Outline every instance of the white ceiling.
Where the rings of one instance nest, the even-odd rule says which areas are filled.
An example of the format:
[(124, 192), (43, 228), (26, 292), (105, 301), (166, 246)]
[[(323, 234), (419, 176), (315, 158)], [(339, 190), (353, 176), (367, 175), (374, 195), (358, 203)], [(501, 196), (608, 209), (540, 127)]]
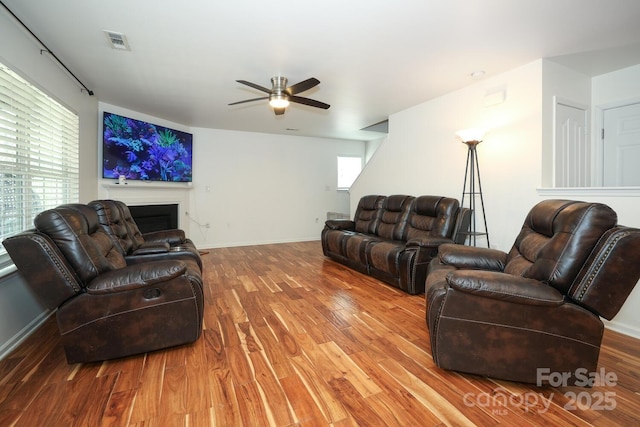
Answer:
[[(189, 126), (366, 140), (381, 136), (377, 133), (359, 130), (386, 119), (394, 113), (473, 83), (470, 73), (483, 69), (488, 77), (541, 58), (556, 57), (558, 61), (593, 75), (640, 63), (640, 0), (371, 0), (325, 0), (316, 2), (295, 0), (174, 1), (160, 0), (2, 0), (95, 95), (98, 100)], [(275, 116), (265, 100), (231, 107), (226, 104), (264, 95), (234, 81), (241, 78), (269, 88), (271, 76), (287, 76), (290, 85), (315, 76), (322, 84), (298, 95), (332, 104), (328, 111), (292, 103), (284, 116)], [(132, 51), (111, 50), (103, 30), (125, 33)]]

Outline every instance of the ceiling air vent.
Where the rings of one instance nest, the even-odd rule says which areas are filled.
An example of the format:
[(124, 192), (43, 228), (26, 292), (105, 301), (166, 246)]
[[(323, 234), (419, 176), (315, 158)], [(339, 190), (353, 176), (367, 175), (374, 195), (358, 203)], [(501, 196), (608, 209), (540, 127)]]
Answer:
[(104, 32), (108, 40), (110, 45), (113, 49), (130, 51), (130, 48), (125, 35), (121, 33), (110, 31), (104, 31)]

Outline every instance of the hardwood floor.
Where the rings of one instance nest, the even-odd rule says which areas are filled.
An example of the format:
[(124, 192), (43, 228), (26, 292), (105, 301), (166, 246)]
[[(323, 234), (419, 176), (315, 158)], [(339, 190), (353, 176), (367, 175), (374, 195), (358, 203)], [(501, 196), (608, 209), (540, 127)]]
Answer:
[(621, 426), (640, 425), (640, 341), (607, 330), (598, 368), (618, 378), (592, 387), (541, 388), (441, 370), (432, 361), (425, 319), (424, 296), (411, 296), (324, 258), (318, 241), (287, 244), (215, 249), (203, 256), (205, 268), (205, 324), (202, 337), (194, 344), (102, 363), (67, 365), (52, 317), (0, 364), (0, 426), (337, 426), (528, 425)]

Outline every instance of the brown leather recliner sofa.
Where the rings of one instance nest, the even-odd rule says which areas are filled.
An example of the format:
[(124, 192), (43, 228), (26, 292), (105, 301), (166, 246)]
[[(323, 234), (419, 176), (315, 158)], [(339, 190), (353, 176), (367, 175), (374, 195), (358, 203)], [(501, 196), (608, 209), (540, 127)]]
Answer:
[(192, 342), (198, 339), (202, 330), (203, 308), (202, 276), (198, 263), (190, 258), (153, 261), (128, 265), (120, 249), (100, 226), (96, 211), (87, 205), (69, 204), (42, 212), (34, 220), (35, 228), (5, 239), (3, 243), (27, 285), (46, 307), (57, 310), (57, 322), (68, 363), (89, 362), (117, 358)]
[(360, 199), (353, 220), (327, 220), (321, 234), (321, 240), (324, 255), (363, 273), (368, 274), (411, 294), (423, 293), (428, 262), (436, 255), (438, 247), (443, 243), (464, 242), (466, 236), (457, 231), (468, 230), (469, 225), (470, 211), (465, 208), (461, 209), (456, 199), (438, 196), (425, 195), (417, 197), (405, 195), (368, 195)]
[(127, 205), (121, 201), (113, 200), (96, 200), (87, 204), (96, 210), (101, 228), (113, 239), (116, 245), (124, 256), (128, 264), (167, 259), (184, 258), (190, 258), (197, 262), (198, 266), (202, 271), (202, 264), (199, 252), (193, 242), (185, 236), (184, 230), (178, 229), (164, 230), (146, 233), (141, 233)]
[(446, 244), (439, 247), (438, 256), (431, 262), (426, 282), (427, 323), (429, 330), (433, 358), (438, 367), (501, 379), (548, 385), (550, 377), (557, 379), (564, 375), (566, 385), (585, 385), (585, 377), (593, 374), (596, 370), (603, 333), (602, 317), (609, 320), (615, 316), (640, 278), (640, 230), (617, 225), (617, 214), (607, 205), (563, 200), (545, 200), (534, 206), (528, 215), (509, 253), (491, 249)]

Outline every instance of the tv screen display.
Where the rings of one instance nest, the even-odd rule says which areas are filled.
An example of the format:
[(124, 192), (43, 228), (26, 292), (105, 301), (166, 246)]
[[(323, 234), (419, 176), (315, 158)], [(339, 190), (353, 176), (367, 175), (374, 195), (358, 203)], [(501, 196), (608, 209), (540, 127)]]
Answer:
[(103, 112), (103, 178), (108, 179), (112, 178), (117, 179), (123, 174), (127, 180), (160, 181), (171, 182), (192, 182), (192, 154), (193, 138), (192, 134), (107, 112)]

